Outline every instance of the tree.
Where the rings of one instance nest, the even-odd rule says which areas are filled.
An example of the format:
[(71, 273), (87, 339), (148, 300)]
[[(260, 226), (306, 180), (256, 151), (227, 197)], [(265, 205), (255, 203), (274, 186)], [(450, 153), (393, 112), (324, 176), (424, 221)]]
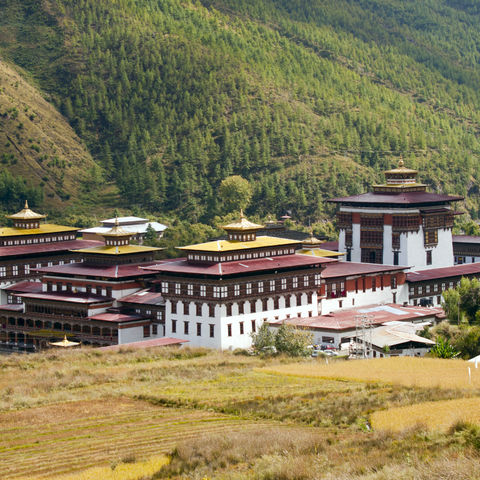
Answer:
[(437, 338), (437, 343), (432, 347), (431, 352), (435, 357), (442, 358), (446, 359), (455, 357), (460, 353), (455, 350), (454, 346), (450, 344), (449, 340), (441, 336)]
[(152, 227), (151, 223), (149, 223), (146, 230), (144, 238), (144, 241), (145, 245), (155, 246), (157, 239), (157, 234), (153, 227)]
[(219, 195), (224, 205), (226, 212), (230, 212), (236, 210), (245, 209), (250, 203), (252, 195), (252, 188), (247, 180), (238, 175), (226, 177), (221, 183), (219, 190)]
[(262, 352), (266, 348), (272, 348), (275, 344), (275, 335), (269, 328), (268, 323), (264, 322), (259, 329), (257, 333), (252, 333), (252, 345), (255, 351)]
[(279, 353), (284, 353), (290, 356), (299, 357), (308, 355), (309, 351), (307, 347), (313, 343), (313, 335), (307, 331), (296, 328), (295, 326), (284, 323), (278, 328), (275, 337), (275, 347)]

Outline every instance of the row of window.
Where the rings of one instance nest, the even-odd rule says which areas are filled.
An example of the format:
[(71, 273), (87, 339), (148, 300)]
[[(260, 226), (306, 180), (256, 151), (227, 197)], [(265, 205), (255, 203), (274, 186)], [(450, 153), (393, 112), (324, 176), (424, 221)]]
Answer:
[(78, 286), (73, 287), (72, 283), (68, 283), (56, 282), (54, 285), (52, 281), (47, 281), (46, 288), (47, 292), (51, 292), (55, 291), (60, 292), (64, 291), (67, 292), (81, 293), (94, 294), (102, 296), (112, 297), (112, 287), (108, 286), (107, 287), (97, 286), (93, 287), (92, 285)]
[(21, 245), (31, 244), (46, 243), (60, 241), (75, 240), (75, 235), (60, 235), (58, 236), (38, 237), (28, 238), (24, 238), (16, 240), (7, 240), (2, 243), (6, 246)]
[[(232, 286), (212, 286), (212, 294), (214, 298), (226, 298), (233, 293), (234, 297), (235, 296), (257, 294), (263, 293), (267, 291), (273, 292), (278, 289), (283, 290), (290, 288), (296, 289), (300, 286), (305, 287), (311, 286), (312, 280), (308, 274), (300, 277), (283, 278), (279, 280), (274, 280), (251, 282), (233, 285), (233, 292), (232, 291)], [(174, 283), (163, 281), (161, 285), (162, 293), (167, 294), (170, 292), (176, 295), (181, 295), (198, 296), (203, 297), (207, 296), (207, 286), (203, 285)], [(314, 275), (313, 280), (313, 285), (319, 286), (321, 282), (321, 276), (319, 273)]]
[(442, 292), (448, 289), (452, 289), (460, 285), (460, 280), (456, 281), (457, 282), (452, 281), (432, 284), (414, 286), (410, 286), (409, 291), (410, 296), (428, 294), (438, 292)]
[(269, 251), (262, 251), (246, 253), (225, 254), (219, 255), (195, 254), (187, 254), (187, 260), (204, 261), (211, 262), (230, 261), (247, 260), (251, 259), (264, 258), (274, 256), (292, 254), (296, 253), (294, 248), (285, 248)]
[[(250, 305), (250, 313), (254, 312), (269, 311), (268, 302), (269, 298), (263, 298), (260, 303), (255, 301), (251, 302), (247, 301), (237, 303), (238, 307), (238, 314), (241, 315), (247, 311), (246, 304)], [(290, 295), (284, 296), (284, 304), (283, 308), (289, 308), (293, 306), (298, 306), (302, 305), (302, 293), (295, 295), (296, 300), (295, 305), (292, 305), (291, 297)], [(183, 314), (191, 314), (191, 306), (189, 301), (183, 301)], [(196, 316), (202, 316), (202, 303), (195, 303), (194, 307)], [(233, 308), (233, 303), (226, 303), (226, 316), (232, 316)], [(215, 308), (216, 304), (208, 304), (209, 317), (215, 317)], [(273, 297), (273, 309), (276, 310), (280, 308), (280, 297)], [(178, 310), (177, 306), (179, 302), (171, 302), (171, 314), (177, 314)], [(312, 303), (313, 295), (312, 293), (307, 293), (307, 305)]]
[[(196, 336), (201, 337), (204, 333), (203, 324), (199, 322), (196, 322)], [(183, 321), (183, 335), (190, 335), (190, 324), (194, 322)], [(211, 339), (215, 337), (215, 324), (208, 324), (208, 335)], [(178, 321), (175, 319), (171, 319), (171, 331), (175, 334), (181, 332), (177, 332), (177, 325)], [(241, 321), (238, 325), (239, 329), (237, 334), (244, 335), (245, 333), (245, 322)], [(233, 324), (227, 324), (227, 334), (229, 337), (233, 336)], [(256, 332), (256, 320), (251, 320), (251, 332), (254, 333)]]
[[(11, 275), (16, 276), (20, 275), (20, 268), (23, 267), (23, 273), (21, 274), (29, 275), (31, 268), (41, 268), (46, 266), (50, 267), (57, 263), (49, 260), (46, 264), (38, 263), (34, 266), (29, 264), (23, 265), (11, 265)], [(7, 277), (7, 266), (0, 266), (0, 277)], [(57, 265), (62, 265), (66, 262), (64, 260), (60, 260)], [(74, 264), (75, 260), (74, 259), (70, 259), (69, 262)]]

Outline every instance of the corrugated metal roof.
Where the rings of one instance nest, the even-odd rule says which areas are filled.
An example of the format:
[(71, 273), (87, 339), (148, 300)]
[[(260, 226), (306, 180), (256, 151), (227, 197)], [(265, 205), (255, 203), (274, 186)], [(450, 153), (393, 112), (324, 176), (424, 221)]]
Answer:
[(92, 247), (103, 245), (103, 242), (87, 240), (71, 240), (69, 241), (64, 241), (44, 243), (32, 244), (27, 245), (5, 246), (0, 247), (0, 257), (17, 256), (21, 256), (44, 253), (53, 252), (57, 253), (66, 252), (77, 249)]
[(266, 271), (294, 267), (300, 267), (312, 265), (322, 265), (331, 262), (335, 262), (338, 260), (332, 259), (293, 254), (287, 255), (257, 259), (208, 264), (196, 264), (190, 263), (184, 258), (171, 261), (167, 261), (147, 267), (142, 267), (142, 269), (154, 271), (160, 273), (185, 273), (202, 275), (225, 276), (241, 273), (247, 273), (261, 271)]
[(445, 267), (425, 270), (421, 270), (407, 273), (407, 281), (412, 283), (452, 277), (459, 277), (467, 275), (471, 275), (480, 274), (480, 263), (471, 263), (467, 264), (456, 265), (449, 267)]

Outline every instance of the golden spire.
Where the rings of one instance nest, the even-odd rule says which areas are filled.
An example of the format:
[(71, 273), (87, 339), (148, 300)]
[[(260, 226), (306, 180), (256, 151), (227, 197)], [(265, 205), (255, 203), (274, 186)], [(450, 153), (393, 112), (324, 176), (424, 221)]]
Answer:
[(6, 219), (7, 218), (15, 220), (38, 220), (42, 219), (46, 217), (45, 215), (42, 215), (32, 211), (29, 207), (28, 205), (28, 201), (26, 199), (25, 203), (25, 207), (19, 212), (15, 214), (11, 215), (6, 215)]

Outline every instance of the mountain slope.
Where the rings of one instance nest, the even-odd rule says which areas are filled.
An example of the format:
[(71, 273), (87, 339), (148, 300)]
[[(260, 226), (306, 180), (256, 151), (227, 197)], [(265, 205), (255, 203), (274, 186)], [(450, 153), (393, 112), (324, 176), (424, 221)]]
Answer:
[(0, 47), (4, 55), (27, 70), (51, 96), (112, 181), (117, 182), (125, 205), (140, 205), (151, 211), (168, 211), (195, 221), (208, 221), (221, 210), (216, 190), (224, 177), (237, 173), (252, 181), (255, 196), (248, 213), (281, 213), (290, 209), (299, 219), (318, 218), (331, 212), (322, 201), (332, 196), (359, 192), (381, 177), (381, 172), (404, 157), (408, 166), (420, 168), (420, 178), (434, 190), (467, 195), (466, 207), (473, 217), (478, 217), (480, 206), (479, 188), (480, 74), (479, 66), (480, 14), (472, 1), (328, 0), (205, 0), (201, 1), (153, 0), (42, 0), (7, 0), (0, 5)]
[[(0, 83), (2, 87), (0, 95), (0, 143), (2, 150), (0, 158), (3, 167), (13, 174), (28, 179), (30, 184), (41, 188), (45, 196), (45, 205), (52, 207), (77, 197), (80, 189), (85, 183), (95, 166), (94, 161), (78, 137), (65, 119), (54, 107), (43, 98), (39, 91), (26, 81), (14, 70), (4, 62), (0, 62)], [(11, 209), (24, 199), (9, 198), (8, 205)], [(35, 205), (35, 197), (30, 202)]]

